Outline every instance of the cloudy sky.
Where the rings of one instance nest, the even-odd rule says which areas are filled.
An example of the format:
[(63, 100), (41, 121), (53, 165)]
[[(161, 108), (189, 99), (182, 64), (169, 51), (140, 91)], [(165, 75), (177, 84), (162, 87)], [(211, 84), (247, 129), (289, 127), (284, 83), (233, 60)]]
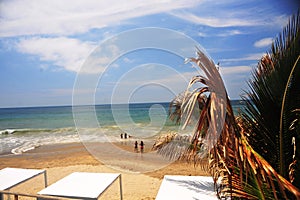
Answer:
[[(66, 105), (70, 105), (75, 101), (82, 104), (97, 103), (122, 103), (131, 102), (170, 101), (176, 93), (183, 91), (189, 78), (199, 72), (189, 64), (184, 64), (184, 57), (193, 56), (196, 49), (194, 45), (189, 46), (189, 41), (194, 41), (199, 44), (216, 63), (220, 62), (220, 71), (231, 99), (238, 99), (247, 87), (246, 83), (250, 76), (260, 57), (269, 49), (273, 39), (279, 34), (287, 23), (290, 16), (299, 8), (297, 1), (285, 0), (267, 0), (263, 1), (255, 0), (242, 1), (238, 0), (180, 0), (176, 1), (162, 0), (145, 1), (135, 0), (127, 1), (113, 0), (107, 1), (89, 0), (56, 0), (0, 0), (0, 88), (1, 94), (0, 107)], [(175, 48), (182, 50), (188, 48), (187, 54), (178, 55)], [(152, 38), (157, 38), (157, 43), (150, 48), (148, 43), (156, 43)], [(121, 46), (127, 44), (127, 51), (122, 51)], [(177, 36), (187, 38), (187, 42), (183, 39), (173, 39)], [(86, 96), (93, 96), (93, 101), (83, 98)], [(161, 28), (161, 35), (155, 32)], [(86, 80), (92, 80), (88, 84)], [(80, 78), (89, 77), (85, 80)]]

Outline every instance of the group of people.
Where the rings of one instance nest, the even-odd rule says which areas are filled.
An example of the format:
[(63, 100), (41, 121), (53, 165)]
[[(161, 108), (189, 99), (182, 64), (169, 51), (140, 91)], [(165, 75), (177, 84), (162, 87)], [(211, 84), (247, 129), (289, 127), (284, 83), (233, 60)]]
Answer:
[(128, 135), (127, 135), (126, 131), (123, 136), (123, 134), (122, 132), (120, 136), (121, 138), (122, 140), (123, 138), (126, 139), (129, 137), (130, 138), (132, 136)]
[[(134, 150), (135, 152), (139, 152), (138, 149), (138, 145), (140, 146), (140, 152), (143, 153), (144, 151), (144, 147), (145, 145), (143, 141), (139, 142), (141, 143), (139, 145), (137, 140), (136, 142), (135, 140), (134, 146)], [(123, 135), (123, 133), (120, 134), (120, 138), (123, 139), (131, 138), (130, 134), (129, 136), (125, 131)]]
[[(145, 145), (143, 141), (141, 141), (140, 144), (140, 152), (143, 153), (144, 151), (144, 147)], [(134, 146), (134, 151), (137, 152), (138, 152), (138, 143), (136, 140)]]

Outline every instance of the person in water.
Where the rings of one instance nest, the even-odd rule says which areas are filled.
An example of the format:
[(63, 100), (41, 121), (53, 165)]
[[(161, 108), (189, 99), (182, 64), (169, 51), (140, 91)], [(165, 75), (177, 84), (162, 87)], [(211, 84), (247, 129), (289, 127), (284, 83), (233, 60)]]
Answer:
[(142, 154), (144, 151), (144, 142), (142, 140), (140, 143), (140, 148)]
[(134, 151), (137, 152), (138, 152), (138, 143), (139, 142), (135, 141), (134, 146)]

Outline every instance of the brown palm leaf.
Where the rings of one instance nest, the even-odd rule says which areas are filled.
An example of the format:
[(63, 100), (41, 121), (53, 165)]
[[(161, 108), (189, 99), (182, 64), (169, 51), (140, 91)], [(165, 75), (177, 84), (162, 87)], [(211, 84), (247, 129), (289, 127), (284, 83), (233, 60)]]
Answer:
[[(233, 114), (232, 108), (229, 100), (221, 77), (213, 61), (209, 59), (198, 49), (198, 57), (189, 59), (203, 70), (206, 76), (196, 76), (191, 80), (184, 98), (181, 109), (182, 110), (183, 128), (190, 124), (193, 113), (195, 109), (199, 108), (199, 97), (205, 93), (209, 93), (207, 100), (202, 108), (194, 129), (193, 136), (189, 144), (185, 143), (169, 143), (167, 150), (162, 151), (163, 155), (169, 152), (169, 155), (176, 153), (176, 158), (183, 158), (196, 161), (201, 160), (204, 156), (199, 156), (204, 151), (208, 152), (210, 171), (215, 182), (215, 186), (219, 198), (229, 198), (258, 199), (286, 199), (292, 196), (297, 199), (300, 198), (300, 191), (288, 181), (281, 176), (250, 146), (244, 135), (243, 129), (238, 124)], [(190, 91), (191, 87), (197, 83), (200, 83), (204, 86)]]

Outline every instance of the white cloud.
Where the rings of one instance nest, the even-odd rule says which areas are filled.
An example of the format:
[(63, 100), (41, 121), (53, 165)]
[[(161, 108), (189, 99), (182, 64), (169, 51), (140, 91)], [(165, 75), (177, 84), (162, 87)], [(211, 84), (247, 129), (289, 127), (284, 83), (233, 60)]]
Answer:
[(27, 39), (21, 39), (16, 45), (16, 49), (20, 52), (33, 55), (38, 56), (41, 61), (51, 62), (55, 65), (64, 69), (70, 71), (78, 72), (83, 63), (88, 56), (95, 47), (96, 46), (88, 42), (82, 42), (76, 39), (67, 38), (63, 37), (53, 38), (48, 38), (35, 37)]
[[(275, 26), (281, 27), (286, 24), (288, 20), (288, 16), (284, 15), (277, 15), (269, 14), (264, 16), (258, 15), (255, 16), (251, 11), (241, 10), (235, 11), (227, 8), (223, 10), (221, 7), (217, 7), (213, 8), (206, 8), (209, 10), (203, 10), (203, 14), (199, 11), (195, 14), (191, 12), (181, 11), (173, 11), (169, 13), (176, 17), (191, 23), (203, 25), (217, 28), (234, 27), (239, 27), (260, 26)], [(205, 14), (209, 13), (215, 11), (214, 15), (210, 15), (206, 16)], [(239, 32), (232, 32), (232, 34), (239, 34)], [(219, 12), (215, 12), (216, 10)]]
[(216, 35), (220, 37), (225, 37), (239, 35), (243, 34), (244, 33), (239, 30), (229, 30), (228, 31), (224, 31), (221, 33)]
[(193, 7), (198, 3), (196, 1), (189, 0), (185, 1), (178, 0), (174, 1), (168, 0), (139, 1), (141, 0), (122, 1), (118, 0), (102, 1), (94, 0), (86, 2), (85, 0), (74, 0), (71, 2), (68, 0), (55, 0), (57, 1), (39, 0), (35, 1), (31, 0), (17, 0), (13, 1), (1, 1), (0, 6), (1, 10), (0, 15), (1, 20), (0, 23), (0, 37), (8, 37), (24, 35), (47, 34), (71, 35), (77, 33), (84, 33), (94, 28), (102, 28), (108, 26), (120, 24), (129, 19), (137, 17), (175, 10), (182, 8)]
[(261, 57), (266, 53), (254, 53), (256, 54), (251, 54), (244, 56), (246, 57), (236, 58), (220, 59), (221, 62), (233, 62), (248, 61), (257, 61), (261, 59)]
[[(98, 47), (86, 60), (84, 64), (80, 70), (80, 72), (85, 73), (92, 73), (94, 74), (103, 72), (109, 64), (111, 64), (113, 60), (112, 59), (116, 57), (120, 54), (120, 52), (119, 47), (114, 44), (109, 44), (111, 45), (108, 45), (103, 48)], [(113, 64), (112, 67), (116, 68), (120, 67), (116, 64)]]
[(231, 66), (223, 67), (221, 66), (219, 70), (220, 73), (223, 79), (225, 86), (226, 89), (231, 99), (240, 99), (241, 90), (243, 90), (247, 88), (247, 82), (251, 76), (252, 66)]
[(253, 69), (249, 66), (231, 66), (229, 67), (220, 67), (220, 73), (223, 75), (227, 75), (225, 76), (232, 75), (242, 73), (248, 73)]
[(135, 61), (132, 59), (130, 59), (126, 57), (122, 60), (126, 63), (133, 63)]
[(198, 32), (198, 36), (202, 37), (206, 37), (208, 35), (206, 33), (202, 32)]
[(197, 32), (197, 35), (201, 37), (226, 37), (240, 35), (244, 34), (246, 33), (237, 29), (230, 30), (226, 30), (222, 29), (222, 30), (219, 31), (221, 32), (213, 33)]
[(184, 20), (192, 23), (204, 25), (212, 27), (223, 27), (242, 26), (250, 26), (257, 25), (257, 21), (253, 20), (247, 20), (242, 18), (226, 17), (225, 16), (221, 17), (203, 17), (196, 15), (192, 13), (184, 12), (172, 12), (171, 14), (174, 16)]
[(264, 38), (255, 42), (254, 45), (254, 46), (259, 48), (263, 47), (267, 47), (271, 45), (273, 41), (273, 38), (269, 37), (268, 38)]

